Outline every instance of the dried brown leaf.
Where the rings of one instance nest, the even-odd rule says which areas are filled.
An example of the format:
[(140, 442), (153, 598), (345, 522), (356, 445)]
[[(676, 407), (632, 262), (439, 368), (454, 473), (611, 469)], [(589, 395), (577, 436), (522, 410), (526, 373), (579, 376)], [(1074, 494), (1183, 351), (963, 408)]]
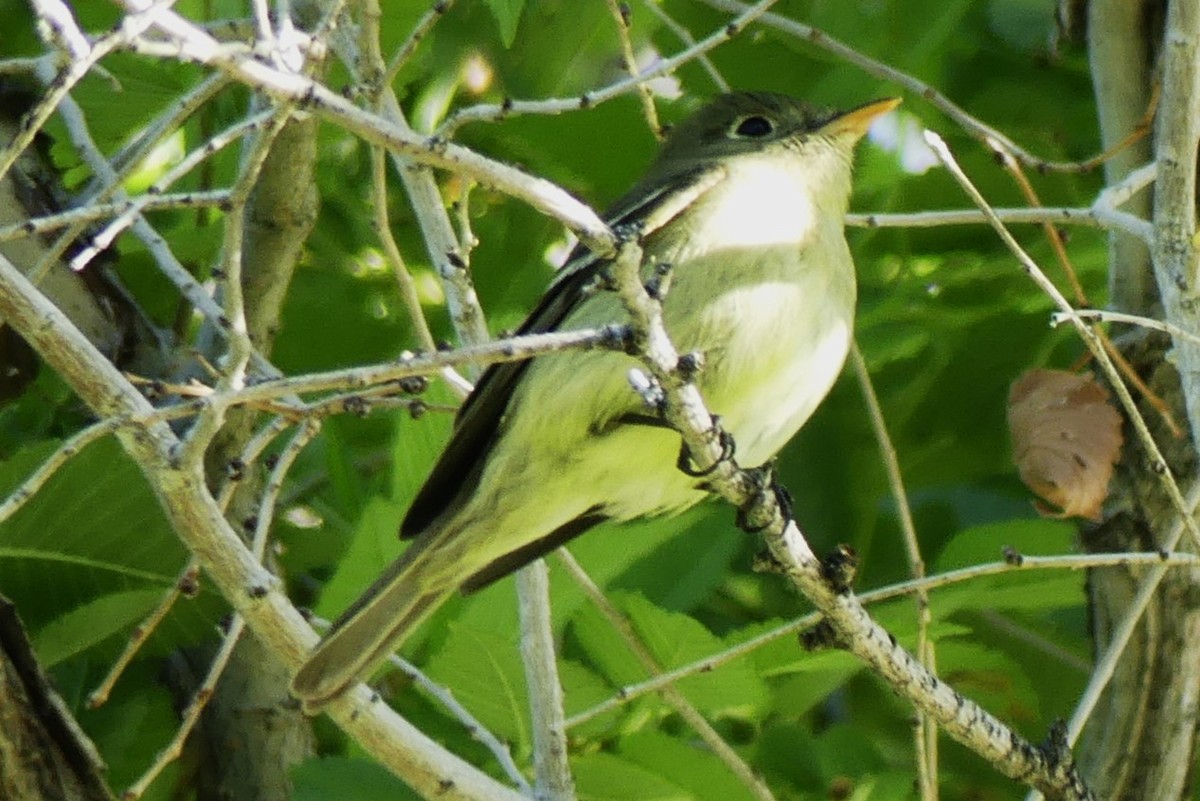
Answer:
[(1079, 516), (1098, 521), (1122, 442), (1122, 417), (1109, 401), (1109, 393), (1090, 376), (1055, 370), (1037, 369), (1024, 374), (1011, 386), (1008, 404), (1008, 423), (1013, 445), (1014, 461), (1023, 482), (1051, 507), (1038, 504), (1039, 512), (1049, 516), (1064, 517)]

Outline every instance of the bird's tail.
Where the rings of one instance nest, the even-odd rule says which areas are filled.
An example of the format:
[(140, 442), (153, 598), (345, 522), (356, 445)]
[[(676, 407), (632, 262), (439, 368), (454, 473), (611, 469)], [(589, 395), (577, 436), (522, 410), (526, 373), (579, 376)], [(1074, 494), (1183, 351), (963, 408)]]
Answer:
[(436, 536), (418, 538), (388, 569), (334, 624), (293, 679), (290, 689), (309, 713), (316, 712), (355, 681), (366, 676), (389, 656), (414, 629), (456, 590), (459, 582), (440, 568), (449, 562), (444, 548), (438, 547), (445, 538)]

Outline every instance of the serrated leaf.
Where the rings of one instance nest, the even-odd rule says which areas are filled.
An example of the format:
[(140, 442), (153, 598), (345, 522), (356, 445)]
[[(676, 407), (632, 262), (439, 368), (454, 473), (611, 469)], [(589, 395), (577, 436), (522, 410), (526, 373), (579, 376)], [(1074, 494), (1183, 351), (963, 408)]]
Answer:
[[(559, 677), (563, 688), (565, 712), (568, 719), (609, 699), (613, 694), (607, 682), (593, 670), (575, 660), (567, 659), (559, 659)], [(617, 719), (628, 712), (628, 704), (615, 709), (604, 713), (571, 728), (570, 733), (573, 738), (585, 738), (607, 732)]]
[[(621, 593), (610, 596), (626, 614), (642, 642), (663, 669), (675, 668), (718, 653), (722, 647), (721, 641), (691, 617), (657, 607), (640, 595)], [(715, 672), (686, 677), (674, 685), (707, 715), (726, 715), (755, 719), (766, 704), (767, 692), (750, 659), (741, 657), (723, 665)], [(591, 608), (585, 608), (573, 621), (573, 632), (600, 674), (619, 687), (645, 680), (647, 674), (609, 623)]]
[(512, 744), (518, 753), (527, 749), (531, 743), (527, 717), (527, 690), (522, 664), (510, 638), (459, 623), (451, 623), (441, 646), (425, 665), (425, 671), (429, 676), (451, 688), (456, 698), (496, 735)]
[(699, 801), (736, 801), (740, 799), (753, 799), (757, 797), (741, 780), (732, 774), (727, 766), (710, 750), (696, 747), (694, 743), (675, 738), (657, 731), (644, 731), (622, 737), (618, 742), (618, 750), (621, 756), (652, 771), (691, 793), (691, 797)]

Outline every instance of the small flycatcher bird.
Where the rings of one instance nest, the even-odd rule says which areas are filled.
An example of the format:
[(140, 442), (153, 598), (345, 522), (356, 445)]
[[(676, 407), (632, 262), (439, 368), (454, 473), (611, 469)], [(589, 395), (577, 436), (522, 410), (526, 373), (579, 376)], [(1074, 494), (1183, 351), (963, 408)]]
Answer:
[[(828, 392), (841, 369), (851, 337), (856, 291), (855, 272), (843, 229), (850, 192), (853, 148), (875, 119), (898, 105), (899, 99), (877, 100), (848, 112), (820, 111), (784, 95), (741, 92), (719, 96), (674, 129), (644, 178), (610, 209), (607, 222), (639, 234), (647, 279), (658, 265), (670, 265), (670, 288), (663, 301), (664, 325), (679, 351), (704, 354), (697, 383), (709, 408), (733, 438), (739, 464), (754, 467), (768, 461), (793, 436)], [(338, 620), (295, 677), (291, 691), (314, 712), (385, 660), (414, 628), (455, 590), (475, 591), (543, 555), (599, 523), (679, 512), (704, 498), (703, 479), (678, 469), (681, 436), (650, 414), (628, 380), (637, 359), (615, 351), (566, 351), (488, 368), (460, 410), (452, 438), (402, 522), (401, 535), (413, 543)], [(628, 322), (616, 294), (595, 289), (605, 262), (579, 247), (521, 328), (520, 333), (578, 329)]]

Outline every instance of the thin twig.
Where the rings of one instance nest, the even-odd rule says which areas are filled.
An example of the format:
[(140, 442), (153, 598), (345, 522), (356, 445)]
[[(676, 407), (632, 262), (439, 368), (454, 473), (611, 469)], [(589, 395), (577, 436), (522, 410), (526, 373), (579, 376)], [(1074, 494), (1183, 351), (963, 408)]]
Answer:
[[(1126, 381), (1132, 384), (1137, 392), (1151, 404), (1175, 436), (1180, 436), (1182, 431), (1175, 421), (1168, 404), (1144, 382), (1112, 342), (1105, 330), (1098, 328), (1093, 329), (1097, 337)], [(1042, 226), (1061, 269), (1068, 280), (1074, 294), (1076, 305), (1089, 307), (1090, 301), (1070, 260), (1062, 235), (1052, 223), (1046, 222)], [(989, 139), (988, 144), (999, 158), (1006, 171), (1011, 175), (1030, 206), (1039, 209), (1042, 205), (1039, 197), (1015, 157), (1000, 143)]]
[[(620, 45), (623, 65), (628, 75), (635, 80), (639, 78), (639, 71), (630, 33), (632, 20), (630, 7), (615, 0), (605, 0), (606, 5), (614, 21)], [(636, 87), (646, 121), (651, 132), (660, 141), (663, 137), (663, 133), (654, 102), (654, 96), (646, 82), (637, 82)]]
[(199, 565), (193, 557), (187, 563), (170, 587), (165, 592), (154, 609), (135, 626), (121, 652), (99, 684), (88, 694), (87, 705), (88, 709), (95, 709), (106, 703), (115, 685), (126, 669), (182, 595), (191, 594), (199, 579)]
[(396, 381), (408, 377), (435, 373), (443, 367), (518, 361), (540, 354), (571, 348), (619, 349), (624, 347), (626, 329), (622, 326), (612, 326), (601, 329), (586, 329), (527, 335), (449, 351), (418, 355), (403, 353), (395, 362), (307, 374), (261, 382), (218, 398), (214, 402), (239, 405), (273, 399), (291, 394), (330, 390), (347, 390), (360, 389)]
[[(280, 71), (236, 49), (223, 45), (173, 11), (161, 8), (154, 16), (154, 26), (167, 37), (176, 54), (219, 69), (231, 77), (278, 99), (297, 103), (323, 117), (337, 121), (342, 127), (374, 143), (383, 145), (400, 155), (420, 163), (461, 173), (526, 201), (535, 208), (563, 221), (597, 254), (604, 255), (613, 252), (615, 237), (596, 212), (557, 186), (437, 137), (429, 138), (361, 108), (337, 93), (305, 76)], [(148, 0), (122, 0), (122, 5), (137, 11), (148, 6)], [(144, 50), (145, 41), (138, 39), (128, 45), (135, 53)]]
[[(126, 201), (125, 209), (92, 238), (88, 245), (71, 258), (70, 267), (77, 271), (84, 269), (98, 254), (110, 246), (118, 234), (134, 223), (149, 204), (150, 200), (162, 193), (198, 165), (211, 157), (227, 146), (260, 129), (275, 114), (273, 109), (258, 113), (231, 126), (224, 131), (212, 136), (173, 166), (152, 184), (142, 196)], [(235, 208), (239, 205), (231, 199), (228, 205)], [(35, 281), (41, 278), (37, 273), (33, 273)]]
[(54, 475), (63, 465), (80, 452), (88, 445), (115, 430), (121, 422), (111, 418), (83, 429), (70, 437), (48, 458), (44, 461), (14, 490), (0, 504), (0, 524), (9, 519), (27, 503)]
[(988, 215), (991, 225), (1011, 252), (1016, 256), (1022, 268), (1068, 317), (1107, 378), (1148, 455), (1176, 513), (1184, 518), (1186, 529), (1192, 542), (1200, 546), (1200, 531), (1195, 520), (1187, 516), (1185, 502), (1168, 465), (1118, 371), (1092, 327), (1083, 321), (1072, 306), (994, 214), (979, 191), (961, 169), (943, 140), (936, 133), (926, 130), (925, 139), (970, 198)]
[[(452, 323), (460, 344), (478, 344), (490, 339), (485, 316), (477, 297), (469, 270), (469, 253), (456, 238), (439, 190), (429, 169), (397, 153), (392, 153), (392, 160), (408, 195), (427, 247), (427, 251), (441, 281)], [(363, 29), (360, 37), (363, 59), (359, 60), (349, 41), (339, 40), (337, 49), (340, 59), (358, 80), (366, 79), (374, 107), (394, 125), (407, 133), (413, 133), (390, 83), (373, 84), (369, 77), (385, 72), (379, 47), (378, 25), (380, 14), (378, 0), (366, 0), (364, 4)], [(460, 393), (462, 382), (451, 376), (450, 383)], [(365, 64), (365, 76), (360, 73), (360, 61)]]
[[(90, 204), (58, 212), (30, 218), (21, 222), (0, 227), (0, 242), (11, 241), (31, 236), (47, 234), (77, 224), (85, 225), (126, 212), (130, 207), (131, 201), (126, 202)], [(141, 205), (144, 211), (223, 207), (228, 203), (229, 193), (226, 189), (186, 192), (159, 195), (148, 199)]]
[[(195, 595), (199, 578), (199, 562), (193, 555), (156, 606), (133, 630), (121, 653), (110, 668), (105, 677), (88, 698), (89, 708), (95, 708), (106, 702), (112, 689), (132, 660), (180, 597)], [(236, 465), (232, 465), (223, 481), (216, 500), (218, 506), (224, 513), (232, 499), (242, 474), (250, 464), (255, 463), (272, 440), (287, 427), (288, 423), (283, 417), (277, 417), (262, 428), (245, 443)]]
[(420, 347), (430, 352), (437, 350), (437, 346), (427, 321), (415, 283), (392, 234), (388, 215), (385, 155), (381, 147), (371, 147), (373, 203), (375, 212), (374, 221), (384, 252), (392, 266), (399, 290)]
[(322, 429), (318, 418), (310, 418), (297, 429), (292, 439), (275, 458), (269, 479), (261, 494), (251, 544), (251, 551), (257, 559), (263, 560), (267, 541), (273, 521), (279, 495), (287, 475), (298, 456)]
[(380, 85), (390, 87), (396, 79), (400, 71), (415, 51), (418, 46), (442, 17), (454, 5), (454, 0), (435, 0), (428, 11), (419, 19), (406, 39), (398, 48), (387, 67)]
[(501, 104), (486, 104), (473, 106), (454, 112), (438, 129), (438, 136), (449, 137), (462, 125), (472, 122), (499, 119), (512, 114), (555, 114), (590, 107), (625, 94), (651, 79), (672, 73), (681, 66), (698, 58), (736, 36), (750, 24), (764, 15), (777, 0), (761, 0), (757, 3), (743, 6), (737, 16), (712, 34), (668, 58), (663, 59), (637, 75), (619, 80), (598, 89), (590, 91), (578, 98), (529, 101), (510, 99)]
[[(898, 599), (922, 591), (929, 592), (986, 577), (1031, 570), (1066, 570), (1077, 571), (1103, 567), (1158, 566), (1195, 569), (1200, 566), (1200, 556), (1179, 552), (1149, 553), (1081, 554), (1044, 557), (1023, 555), (1013, 559), (981, 564), (929, 576), (919, 580), (909, 580), (859, 594), (858, 598), (864, 604), (870, 605)], [(662, 673), (643, 682), (621, 687), (613, 697), (568, 718), (565, 725), (572, 728), (620, 707), (648, 693), (657, 692), (662, 686), (677, 682), (690, 676), (712, 672), (721, 666), (782, 638), (810, 628), (820, 621), (822, 615), (814, 611), (722, 651)]]
[[(288, 667), (297, 667), (318, 638), (280, 588), (279, 580), (257, 563), (210, 496), (201, 465), (182, 468), (173, 455), (181, 442), (165, 423), (152, 423), (133, 431), (117, 430), (122, 447), (142, 466), (144, 476), (162, 503), (167, 519), (192, 553), (197, 554), (222, 595), (254, 626), (255, 633)], [(98, 416), (136, 416), (154, 413), (152, 407), (72, 324), (62, 311), (47, 300), (9, 260), (0, 255), (0, 316), (29, 343)], [(521, 796), (421, 735), (384, 704), (374, 703), (366, 687), (358, 686), (330, 704), (329, 711), (335, 722), (349, 730), (367, 751), (402, 776), (418, 793), (437, 795), (445, 801), (466, 801), (484, 796), (500, 801), (528, 801)]]
[[(1082, 309), (1076, 311), (1076, 315), (1083, 319), (1093, 320), (1097, 322), (1110, 322), (1134, 325), (1166, 333), (1175, 338), (1187, 339), (1200, 345), (1200, 336), (1182, 329), (1168, 322), (1133, 314), (1127, 314), (1115, 311), (1094, 309)], [(1070, 320), (1070, 315), (1063, 312), (1053, 312), (1051, 316), (1051, 326), (1058, 326)]]
[[(56, 109), (76, 84), (93, 69), (95, 64), (128, 37), (137, 36), (149, 26), (152, 14), (143, 13), (126, 16), (119, 29), (91, 43), (78, 27), (68, 6), (59, 0), (35, 0), (31, 4), (43, 31), (47, 33), (52, 43), (61, 49), (59, 71), (48, 83), (47, 90), (27, 113), (15, 136), (0, 152), (0, 181), (4, 178), (17, 159), (32, 143)], [(39, 77), (43, 77), (41, 68), (51, 63), (39, 61)], [(155, 7), (147, 3), (148, 10)]]
[[(642, 6), (656, 17), (686, 45), (690, 47), (695, 45), (696, 41), (688, 29), (671, 16), (654, 0), (641, 0)], [(716, 88), (723, 92), (729, 91), (730, 86), (717, 69), (707, 54), (700, 54), (696, 59), (706, 71)]]
[(547, 801), (573, 801), (575, 797), (574, 780), (569, 763), (564, 710), (564, 695), (556, 659), (549, 593), (550, 589), (548, 570), (544, 559), (538, 559), (517, 572), (521, 657), (528, 690), (532, 726), (533, 757), (536, 780), (534, 797)]
[[(665, 683), (656, 688), (662, 697), (702, 739), (712, 751), (752, 794), (763, 801), (773, 801), (774, 795), (766, 785), (682, 693), (673, 684)], [(653, 675), (663, 675), (663, 669), (624, 614), (613, 605), (578, 562), (565, 547), (555, 552), (559, 560), (577, 584), (619, 635), (644, 669)]]
[[(915, 580), (925, 578), (926, 570), (904, 484), (898, 456), (886, 424), (882, 409), (863, 355), (857, 343), (851, 343), (850, 358), (867, 408), (897, 511), (911, 573)], [(937, 784), (937, 726), (923, 710), (918, 709), (914, 731), (918, 773), (918, 784), (922, 801), (936, 801), (938, 793)], [(934, 645), (927, 635), (933, 618), (928, 595), (923, 589), (915, 593), (917, 609), (917, 642), (915, 648), (917, 655), (930, 671), (934, 672)]]
[[(433, 680), (415, 665), (396, 654), (392, 654), (388, 660), (389, 664), (398, 670), (459, 721), (470, 736), (490, 751), (504, 772), (522, 794), (529, 798), (533, 798), (533, 789), (514, 759), (508, 744), (504, 743), (464, 706), (447, 688)], [(310, 621), (318, 630), (326, 631), (330, 626), (330, 621), (311, 615)]]
[[(1116, 667), (1153, 597), (1166, 574), (1168, 566), (1165, 562), (1151, 565), (1138, 590), (1117, 627), (1112, 632), (1111, 637), (1103, 655), (1096, 661), (1087, 687), (1079, 699), (1066, 728), (1067, 741), (1072, 744), (1077, 741), (1083, 729), (1116, 671)], [(1176, 556), (1175, 550), (1181, 541), (1188, 520), (1200, 504), (1200, 483), (1196, 483), (1187, 496), (1188, 511), (1184, 516), (1177, 516), (1162, 543), (1162, 554)], [(1027, 796), (1028, 801), (1035, 801), (1041, 798), (1041, 794), (1034, 791)]]
[[(998, 208), (993, 211), (1005, 223), (1075, 225), (1124, 232), (1148, 242), (1151, 233), (1149, 222), (1103, 206), (1085, 207)], [(987, 224), (987, 218), (978, 208), (894, 213), (852, 213), (847, 215), (845, 224), (855, 227), (895, 227), (918, 228), (952, 225)]]
[[(858, 67), (868, 74), (885, 81), (895, 83), (925, 100), (952, 119), (968, 133), (983, 143), (989, 137), (1002, 144), (1025, 165), (1039, 171), (1082, 173), (1091, 171), (1113, 155), (1111, 150), (1081, 161), (1048, 161), (1019, 146), (1006, 136), (967, 112), (934, 87), (915, 77), (858, 51), (824, 31), (777, 14), (768, 13), (761, 16), (761, 23), (819, 47)], [(750, 8), (748, 4), (734, 0), (699, 0), (707, 6), (731, 13), (743, 12)]]
[(187, 434), (184, 447), (178, 455), (181, 461), (195, 460), (200, 463), (212, 439), (223, 425), (227, 408), (218, 401), (225, 394), (245, 387), (248, 368), (256, 351), (250, 340), (243, 291), (242, 256), (244, 247), (245, 205), (256, 184), (272, 145), (289, 120), (290, 109), (285, 106), (269, 109), (253, 116), (250, 120), (259, 120), (249, 130), (261, 129), (260, 135), (248, 152), (231, 193), (230, 212), (225, 215), (220, 268), (222, 313), (216, 324), (225, 337), (226, 350), (216, 392), (208, 398)]
[(234, 615), (204, 679), (184, 711), (181, 722), (173, 737), (157, 755), (154, 761), (139, 779), (122, 792), (122, 799), (136, 799), (141, 797), (162, 771), (182, 754), (183, 744), (195, 726), (230, 658), (234, 649), (244, 630), (245, 620), (241, 615)]
[(989, 760), (1003, 774), (1074, 799), (1093, 799), (1066, 751), (1035, 748), (1003, 722), (956, 691), (921, 665), (893, 636), (871, 618), (853, 593), (829, 580), (824, 562), (817, 558), (794, 520), (785, 518), (773, 481), (759, 471), (744, 471), (729, 457), (722, 433), (690, 379), (690, 371), (679, 371), (679, 357), (663, 325), (661, 305), (650, 296), (640, 279), (641, 247), (632, 239), (621, 244), (610, 268), (616, 291), (639, 337), (635, 338), (637, 354), (658, 389), (655, 394), (664, 419), (680, 434), (692, 464), (706, 475), (707, 488), (736, 507), (744, 526), (761, 532), (778, 567), (824, 615), (831, 638), (865, 662), (901, 696), (930, 713), (952, 737)]

